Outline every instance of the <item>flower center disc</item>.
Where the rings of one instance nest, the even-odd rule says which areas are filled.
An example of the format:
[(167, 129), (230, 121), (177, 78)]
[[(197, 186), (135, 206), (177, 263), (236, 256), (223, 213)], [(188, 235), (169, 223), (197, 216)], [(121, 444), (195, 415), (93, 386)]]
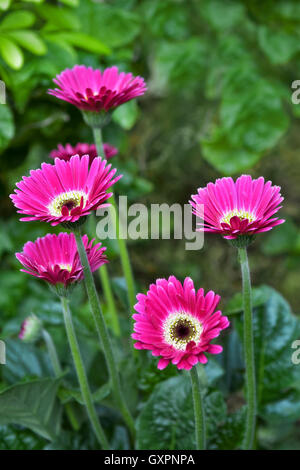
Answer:
[(197, 344), (200, 339), (202, 331), (202, 327), (199, 321), (194, 317), (190, 315), (183, 313), (174, 313), (169, 315), (164, 325), (164, 338), (166, 342), (174, 347), (175, 349), (184, 351), (186, 349), (186, 345), (191, 341), (193, 341)]
[(62, 208), (65, 207), (70, 211), (76, 207), (80, 206), (81, 199), (83, 196), (84, 204), (87, 198), (86, 194), (82, 191), (68, 191), (70, 192), (63, 193), (59, 195), (49, 204), (48, 208), (51, 215), (59, 218), (62, 214)]
[(226, 214), (220, 221), (220, 223), (225, 223), (229, 225), (230, 225), (230, 222), (231, 218), (237, 216), (241, 221), (247, 219), (248, 219), (249, 223), (251, 223), (255, 221), (256, 220), (256, 216), (247, 211), (243, 210), (234, 209)]

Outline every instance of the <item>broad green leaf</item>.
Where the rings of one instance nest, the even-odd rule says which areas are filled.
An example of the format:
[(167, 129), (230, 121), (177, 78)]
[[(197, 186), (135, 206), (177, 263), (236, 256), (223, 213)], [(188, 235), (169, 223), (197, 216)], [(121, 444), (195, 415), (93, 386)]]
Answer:
[(28, 430), (21, 429), (15, 426), (0, 426), (0, 450), (40, 450), (44, 449), (47, 441), (46, 441)]
[(141, 8), (140, 12), (146, 23), (147, 27), (154, 36), (171, 38), (177, 40), (183, 39), (188, 35), (189, 29), (189, 20), (188, 11), (184, 4), (177, 3), (172, 0), (165, 0), (162, 2), (159, 0), (148, 0), (141, 3)]
[(27, 49), (34, 54), (39, 55), (44, 55), (47, 51), (47, 47), (45, 43), (41, 39), (37, 33), (30, 31), (23, 30), (10, 32), (9, 31), (8, 35), (11, 39), (18, 43), (22, 47)]
[(3, 10), (7, 10), (9, 7), (11, 3), (11, 0), (0, 0), (0, 9)]
[(18, 424), (28, 428), (45, 438), (51, 440), (59, 433), (61, 413), (61, 408), (56, 401), (56, 394), (59, 383), (58, 379), (41, 379), (25, 383), (21, 383), (11, 386), (0, 393), (0, 424), (4, 425), (11, 424)]
[(36, 59), (35, 65), (35, 69), (37, 72), (45, 74), (52, 78), (59, 73), (64, 69), (68, 67), (72, 67), (76, 64), (77, 57), (76, 53), (74, 49), (64, 44), (49, 43), (47, 45), (48, 50), (46, 55), (44, 57)]
[(31, 26), (35, 23), (36, 18), (34, 14), (32, 12), (24, 10), (18, 10), (20, 11), (15, 11), (10, 13), (6, 15), (0, 24), (0, 30), (16, 30), (30, 27)]
[(258, 38), (259, 44), (261, 48), (273, 64), (284, 64), (291, 60), (291, 59), (296, 53), (300, 51), (300, 45), (298, 36), (281, 30), (275, 31), (266, 26), (261, 26), (258, 31)]
[(115, 122), (120, 125), (123, 129), (128, 130), (132, 129), (136, 122), (138, 118), (139, 114), (139, 109), (137, 104), (135, 100), (132, 100), (118, 107), (114, 112), (112, 117)]
[(152, 61), (151, 89), (160, 95), (169, 89), (178, 92), (180, 90), (180, 94), (190, 95), (195, 92), (199, 93), (199, 81), (204, 73), (207, 60), (208, 45), (203, 38), (196, 37), (192, 37), (186, 40), (176, 42), (176, 43), (168, 41), (160, 42), (155, 49)]
[(76, 30), (80, 29), (80, 21), (79, 18), (81, 17), (71, 10), (66, 8), (47, 4), (44, 4), (36, 6), (36, 11), (47, 21), (60, 28), (68, 29), (72, 30)]
[[(239, 69), (233, 68), (223, 91), (220, 112), (220, 124), (212, 127), (209, 136), (202, 139), (201, 143), (204, 157), (217, 169), (224, 174), (233, 174), (243, 172), (254, 165), (265, 153), (275, 145), (287, 130), (289, 121), (281, 104), (283, 93), (282, 87), (276, 85), (261, 78), (254, 73), (247, 75), (248, 68), (237, 73)], [(245, 88), (245, 79), (248, 83)]]
[[(194, 434), (194, 419), (192, 393), (189, 374), (184, 373), (178, 376), (173, 377), (158, 384), (155, 388), (153, 393), (143, 408), (137, 420), (137, 448), (147, 450), (158, 449), (182, 450), (195, 449)], [(219, 424), (226, 416), (226, 406), (220, 392), (213, 392), (204, 397), (204, 406), (206, 411), (208, 439), (212, 441), (215, 431)]]
[(224, 175), (231, 175), (240, 173), (250, 168), (261, 159), (261, 154), (253, 151), (242, 146), (234, 145), (230, 141), (229, 137), (222, 128), (216, 127), (212, 132), (209, 138), (205, 138), (201, 139), (202, 156), (215, 168)]
[(77, 7), (79, 5), (80, 1), (81, 0), (61, 0), (61, 2), (68, 6), (73, 7)]
[(228, 392), (226, 393), (235, 393), (241, 390), (244, 382), (244, 360), (241, 341), (235, 329), (231, 329), (230, 333), (224, 336), (222, 340), (223, 352), (217, 357), (218, 361), (222, 366), (223, 370), (226, 371), (220, 380), (220, 386)]
[[(64, 404), (70, 402), (68, 401), (74, 400), (78, 402), (79, 404), (84, 405), (85, 403), (81, 393), (79, 390), (75, 390), (63, 387), (62, 387), (59, 392), (59, 397), (62, 403)], [(100, 403), (109, 396), (111, 389), (111, 388), (110, 384), (105, 384), (93, 393), (92, 397), (94, 402), (96, 403)]]
[(24, 343), (20, 340), (8, 339), (10, 340), (6, 340), (6, 365), (2, 372), (4, 380), (10, 384), (18, 382), (29, 377), (41, 378), (53, 375), (53, 370), (47, 352), (37, 348), (33, 345)]
[[(270, 287), (263, 285), (261, 286), (252, 288), (252, 303), (253, 307), (258, 307), (264, 305), (270, 297)], [(227, 315), (240, 314), (243, 310), (243, 298), (242, 293), (236, 293), (232, 298), (227, 304), (223, 312)]]
[(115, 48), (126, 45), (134, 40), (140, 32), (141, 24), (140, 18), (134, 13), (124, 10), (126, 9), (117, 8), (101, 3), (95, 3), (89, 0), (81, 1), (77, 11), (80, 18), (81, 19), (82, 29), (85, 33), (101, 41), (109, 47)]
[(20, 69), (23, 65), (24, 59), (23, 54), (20, 48), (12, 41), (6, 37), (0, 35), (0, 52), (4, 61), (12, 68), (16, 70)]
[(288, 120), (281, 103), (282, 93), (282, 89), (263, 79), (254, 75), (248, 78), (247, 88), (245, 88), (243, 80), (246, 78), (242, 75), (240, 78), (234, 77), (225, 89), (224, 92), (220, 110), (220, 118), (223, 129), (226, 130), (228, 138), (232, 145), (248, 149), (253, 152), (259, 153), (264, 152), (274, 146), (287, 129), (288, 125)]
[(296, 247), (297, 240), (298, 236), (298, 230), (296, 225), (290, 220), (286, 220), (286, 222), (278, 227), (268, 235), (264, 239), (262, 246), (262, 251), (267, 255), (278, 255), (284, 253), (291, 253)]
[(81, 49), (98, 54), (106, 54), (104, 55), (110, 54), (111, 50), (101, 41), (87, 34), (80, 32), (65, 32), (61, 33), (57, 33), (45, 35), (47, 39), (53, 40), (57, 42), (61, 42), (66, 43)]
[(243, 408), (236, 412), (228, 415), (218, 427), (217, 431), (214, 436), (214, 440), (210, 443), (210, 449), (225, 450), (236, 450), (241, 449), (242, 444), (243, 440), (246, 416), (245, 410), (247, 409)]
[[(297, 367), (293, 364), (291, 359), (293, 351), (292, 347), (292, 343), (300, 337), (300, 320), (292, 314), (289, 305), (283, 297), (273, 289), (269, 288), (270, 294), (266, 303), (262, 306), (254, 308), (254, 322), (253, 320), (256, 369), (257, 377), (257, 386), (259, 410), (264, 409), (264, 406), (272, 402), (284, 399), (285, 391), (289, 388), (295, 388), (299, 382)], [(236, 319), (235, 324), (242, 339), (243, 333), (243, 325), (242, 320)]]
[(14, 120), (13, 115), (8, 105), (2, 104), (0, 106), (0, 153), (8, 145), (10, 141), (13, 137), (15, 132)]
[(225, 30), (233, 28), (235, 26), (245, 22), (245, 7), (237, 2), (229, 0), (225, 2), (221, 0), (213, 0), (204, 3), (201, 6), (200, 12), (204, 18), (215, 30), (223, 32)]
[(273, 401), (262, 406), (261, 408), (260, 415), (267, 421), (273, 425), (283, 424), (284, 423), (295, 422), (300, 419), (300, 391), (292, 391), (282, 398), (276, 401)]

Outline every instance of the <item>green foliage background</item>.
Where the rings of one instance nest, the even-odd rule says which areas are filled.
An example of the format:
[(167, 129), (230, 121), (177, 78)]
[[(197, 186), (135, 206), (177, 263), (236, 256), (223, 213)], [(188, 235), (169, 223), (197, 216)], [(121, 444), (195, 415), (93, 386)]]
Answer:
[[(246, 171), (255, 177), (262, 175), (281, 187), (285, 200), (282, 214), (288, 222), (268, 234), (262, 235), (249, 250), (255, 294), (255, 321), (259, 406), (259, 426), (256, 443), (259, 448), (299, 448), (300, 390), (299, 381), (300, 367), (291, 364), (292, 342), (300, 336), (299, 319), (290, 312), (299, 313), (300, 247), (299, 217), (300, 151), (300, 105), (292, 104), (292, 82), (300, 78), (300, 6), (298, 0), (205, 0), (66, 0), (60, 1), (0, 0), (0, 78), (6, 83), (7, 105), (0, 104), (0, 192), (1, 202), (0, 249), (0, 337), (7, 342), (7, 366), (0, 366), (0, 448), (97, 448), (82, 410), (62, 325), (60, 306), (43, 284), (21, 273), (13, 252), (21, 250), (24, 243), (53, 230), (47, 225), (20, 223), (8, 195), (22, 176), (48, 159), (48, 153), (60, 143), (92, 142), (92, 136), (75, 108), (46, 94), (56, 73), (77, 63), (103, 67), (117, 64), (121, 69), (144, 76), (150, 89), (141, 100), (124, 105), (115, 112), (112, 122), (105, 130), (105, 140), (118, 147), (120, 152), (112, 163), (125, 175), (115, 188), (118, 194), (127, 194), (131, 202), (185, 204), (197, 188), (223, 175), (236, 176)], [(192, 448), (193, 444), (189, 380), (171, 368), (158, 373), (154, 359), (142, 353), (138, 369), (129, 360), (126, 295), (115, 244), (109, 242), (108, 253), (125, 337), (115, 345), (132, 410), (138, 418), (138, 448)], [(190, 275), (197, 285), (217, 291), (222, 297), (222, 307), (241, 333), (241, 298), (231, 296), (242, 289), (235, 251), (218, 237), (206, 235), (204, 249), (198, 252), (186, 251), (182, 240), (142, 240), (128, 242), (138, 288), (143, 291), (155, 278), (174, 274), (180, 278)], [(239, 335), (233, 330), (225, 336), (225, 351), (217, 362), (210, 360), (203, 378), (209, 421), (209, 448), (239, 448), (243, 422), (243, 362)], [(73, 309), (100, 414), (114, 448), (129, 448), (128, 436), (105, 385), (107, 377), (102, 365), (103, 358), (94, 339), (93, 328), (83, 289), (75, 292)], [(41, 317), (53, 335), (65, 368), (67, 379), (54, 379), (42, 341), (35, 346), (20, 344), (17, 335), (22, 319), (32, 312)], [(81, 424), (80, 433), (72, 433), (61, 405), (73, 401)], [(28, 402), (28, 392), (35, 405), (33, 410)]]

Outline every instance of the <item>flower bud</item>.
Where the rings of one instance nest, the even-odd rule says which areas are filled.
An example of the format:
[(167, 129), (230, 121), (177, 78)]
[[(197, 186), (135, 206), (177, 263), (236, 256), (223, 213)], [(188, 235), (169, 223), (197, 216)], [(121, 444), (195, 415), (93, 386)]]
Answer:
[(35, 342), (41, 335), (42, 327), (42, 323), (36, 315), (32, 314), (29, 316), (23, 321), (19, 335), (19, 337), (22, 341), (30, 343)]

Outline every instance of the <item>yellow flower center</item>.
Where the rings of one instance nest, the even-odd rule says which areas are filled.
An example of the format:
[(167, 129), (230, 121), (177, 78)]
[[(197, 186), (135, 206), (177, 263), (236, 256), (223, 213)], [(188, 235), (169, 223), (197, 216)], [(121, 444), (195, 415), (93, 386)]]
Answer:
[(249, 223), (251, 223), (255, 221), (256, 219), (255, 215), (250, 213), (249, 211), (235, 209), (229, 212), (224, 216), (222, 218), (220, 221), (220, 223), (225, 223), (229, 225), (230, 225), (230, 219), (235, 216), (237, 216), (241, 221), (247, 219), (248, 219)]
[(71, 272), (72, 268), (73, 267), (69, 264), (65, 264), (61, 263), (63, 264), (59, 264), (59, 266), (61, 269), (62, 270), (66, 270), (70, 272)]
[(74, 190), (76, 191), (71, 191), (62, 193), (54, 198), (48, 206), (49, 211), (52, 216), (59, 217), (62, 215), (62, 209), (65, 205), (69, 211), (80, 205), (81, 198), (83, 197), (85, 203), (87, 199), (87, 195), (82, 191), (78, 191)]
[(183, 312), (179, 312), (170, 314), (166, 320), (163, 327), (164, 333), (164, 338), (166, 342), (170, 345), (172, 345), (175, 349), (184, 351), (186, 348), (186, 346), (190, 341), (194, 341), (196, 344), (199, 343), (201, 335), (203, 329), (201, 323), (194, 317)]

